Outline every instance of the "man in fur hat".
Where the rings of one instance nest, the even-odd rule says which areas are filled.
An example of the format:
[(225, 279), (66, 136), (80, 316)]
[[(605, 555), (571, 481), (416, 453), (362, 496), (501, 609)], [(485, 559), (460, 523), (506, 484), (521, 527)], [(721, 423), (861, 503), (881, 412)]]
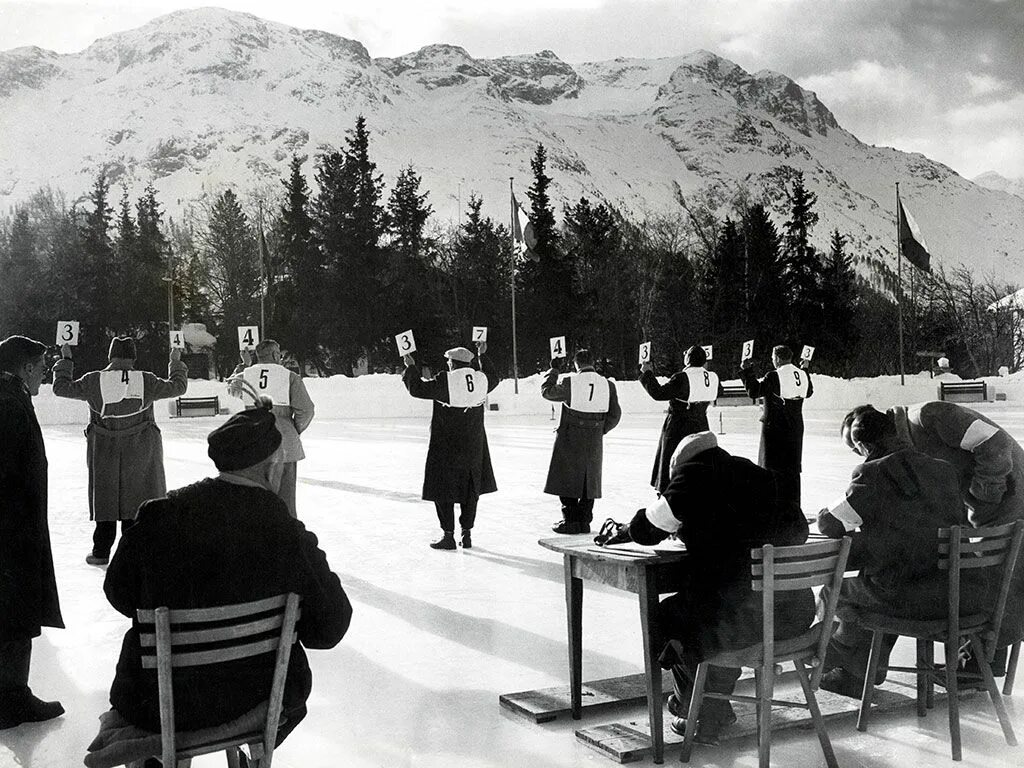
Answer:
[(88, 372), (76, 381), (70, 346), (62, 345), (62, 357), (53, 368), (53, 393), (57, 396), (87, 401), (90, 411), (90, 422), (86, 429), (90, 519), (96, 522), (92, 549), (85, 561), (91, 565), (106, 565), (116, 536), (117, 520), (122, 522), (122, 531), (130, 527), (141, 502), (165, 495), (166, 491), (161, 434), (153, 416), (153, 401), (183, 395), (187, 388), (187, 367), (181, 360), (181, 349), (171, 348), (167, 379), (163, 379), (150, 372), (135, 370), (136, 349), (134, 340), (126, 336), (112, 339), (108, 353), (109, 365), (101, 371)]
[(454, 536), (454, 504), (460, 505), (461, 544), (465, 548), (472, 547), (471, 532), (474, 525), (479, 495), (497, 491), (490, 459), (484, 423), (484, 405), (487, 394), (497, 386), (499, 379), (485, 356), (486, 342), (477, 342), (479, 369), (472, 368), (474, 354), (466, 347), (456, 347), (445, 352), (449, 370), (428, 380), (422, 378), (419, 368), (410, 354), (403, 357), (406, 367), (403, 377), (404, 384), (413, 397), (433, 400), (430, 439), (426, 460), (422, 499), (434, 502), (442, 533), (441, 539), (430, 544), (433, 549), (455, 550), (457, 546)]

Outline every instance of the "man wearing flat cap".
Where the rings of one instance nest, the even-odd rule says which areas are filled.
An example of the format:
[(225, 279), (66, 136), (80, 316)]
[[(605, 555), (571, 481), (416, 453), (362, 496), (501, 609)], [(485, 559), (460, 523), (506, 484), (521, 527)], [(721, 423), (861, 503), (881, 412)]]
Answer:
[(433, 400), (430, 439), (426, 459), (422, 498), (434, 502), (442, 533), (441, 538), (429, 545), (435, 549), (456, 550), (454, 508), (456, 502), (460, 507), (461, 544), (465, 549), (472, 546), (471, 533), (475, 520), (479, 495), (497, 491), (490, 459), (484, 423), (484, 405), (488, 393), (496, 387), (498, 378), (485, 355), (486, 342), (477, 342), (479, 369), (471, 366), (475, 355), (466, 347), (455, 347), (445, 352), (449, 370), (430, 379), (423, 379), (412, 355), (404, 355), (405, 369), (403, 381), (412, 397)]
[(135, 370), (136, 349), (134, 340), (127, 336), (112, 339), (108, 353), (109, 365), (102, 370), (89, 372), (75, 380), (70, 346), (64, 344), (61, 349), (62, 357), (53, 368), (53, 393), (57, 396), (87, 401), (91, 417), (86, 431), (90, 519), (95, 521), (92, 550), (85, 560), (91, 565), (106, 566), (116, 535), (117, 520), (121, 521), (123, 531), (132, 524), (140, 503), (164, 495), (166, 491), (161, 434), (153, 414), (153, 401), (183, 395), (187, 388), (187, 367), (181, 360), (181, 349), (171, 348), (167, 379), (163, 379), (150, 372)]
[[(166, 606), (172, 609), (188, 609), (240, 603), (292, 592), (301, 595), (301, 617), (297, 625), (298, 644), (292, 651), (285, 685), (281, 739), (306, 715), (305, 702), (311, 692), (311, 674), (304, 648), (333, 648), (348, 631), (352, 606), (312, 532), (291, 515), (278, 493), (283, 466), (282, 440), (271, 411), (260, 408), (239, 412), (208, 436), (208, 453), (220, 473), (141, 505), (136, 523), (125, 534), (108, 567), (103, 587), (110, 604), (133, 622), (125, 636), (109, 698), (114, 709), (128, 722), (146, 730), (160, 731), (159, 708), (155, 674), (142, 670), (136, 610)], [(276, 658), (270, 653), (210, 667), (188, 667), (175, 670), (174, 712), (176, 729), (193, 730), (227, 723), (265, 701)]]

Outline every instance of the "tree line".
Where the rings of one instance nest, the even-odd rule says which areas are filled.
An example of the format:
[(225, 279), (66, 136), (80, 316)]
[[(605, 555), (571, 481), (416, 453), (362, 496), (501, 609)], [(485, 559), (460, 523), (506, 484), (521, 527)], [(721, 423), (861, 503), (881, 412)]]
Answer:
[[(653, 341), (653, 359), (662, 374), (676, 370), (690, 344), (715, 345), (712, 367), (729, 379), (735, 374), (742, 342), (753, 337), (761, 360), (775, 343), (816, 346), (815, 370), (845, 377), (898, 372), (896, 275), (878, 254), (858, 253), (837, 229), (826, 253), (812, 245), (817, 201), (798, 171), (790, 174), (781, 200), (755, 199), (742, 189), (726, 202), (707, 193), (687, 198), (677, 189), (677, 211), (634, 219), (604, 200), (584, 197), (562, 208), (560, 224), (551, 198), (546, 149), (539, 143), (531, 160), (532, 182), (525, 194), (535, 240), (528, 255), (513, 244), (511, 227), (482, 214), (483, 199), (472, 194), (459, 224), (437, 222), (420, 176), (412, 164), (401, 170), (388, 192), (371, 156), (369, 130), (361, 115), (340, 146), (313, 158), (314, 192), (305, 178), (306, 157), (294, 156), (279, 189), (241, 196), (230, 188), (190, 204), (179, 222), (165, 216), (152, 185), (134, 202), (124, 189), (116, 206), (106, 177), (100, 173), (85, 200), (69, 205), (59, 191), (41, 190), (0, 219), (0, 335), (18, 332), (49, 340), (57, 319), (78, 319), (85, 344), (76, 356), (87, 368), (103, 365), (107, 336), (127, 333), (138, 338), (141, 365), (159, 367), (166, 355), (168, 323), (202, 322), (217, 339), (214, 358), (222, 376), (237, 362), (236, 326), (263, 324), (264, 335), (278, 339), (301, 368), (325, 375), (394, 370), (400, 363), (392, 337), (412, 327), (424, 362), (439, 365), (444, 348), (468, 342), (472, 326), (489, 326), (489, 353), (503, 375), (512, 375), (512, 298), (515, 291), (520, 376), (546, 368), (549, 336), (566, 335), (570, 351), (586, 345), (608, 375), (635, 377), (638, 344)], [(943, 350), (963, 375), (991, 375), (1000, 364), (1020, 368), (1011, 339), (1021, 331), (1019, 314), (986, 310), (1015, 287), (993, 279), (980, 279), (965, 269), (925, 274), (907, 264), (903, 295), (908, 372), (927, 366), (914, 351)], [(168, 318), (168, 286), (173, 293), (174, 317)], [(774, 223), (771, 210), (786, 212), (781, 224)]]

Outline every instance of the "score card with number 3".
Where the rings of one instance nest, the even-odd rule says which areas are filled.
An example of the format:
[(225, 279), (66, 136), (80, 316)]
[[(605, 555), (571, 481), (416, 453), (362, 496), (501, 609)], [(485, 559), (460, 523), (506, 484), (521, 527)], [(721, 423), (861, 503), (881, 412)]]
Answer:
[(399, 354), (403, 356), (416, 352), (416, 345), (412, 329), (394, 336)]
[(813, 357), (815, 351), (815, 347), (807, 345), (804, 345), (802, 349), (801, 356), (801, 360), (806, 361), (811, 361)]
[(78, 346), (80, 321), (74, 321), (62, 320), (57, 322), (56, 343), (59, 346), (65, 344), (72, 346)]
[(638, 361), (641, 365), (651, 361), (651, 342), (646, 342), (639, 345), (639, 359)]
[(742, 346), (741, 359), (743, 361), (753, 358), (754, 341), (752, 338), (751, 340), (745, 341)]

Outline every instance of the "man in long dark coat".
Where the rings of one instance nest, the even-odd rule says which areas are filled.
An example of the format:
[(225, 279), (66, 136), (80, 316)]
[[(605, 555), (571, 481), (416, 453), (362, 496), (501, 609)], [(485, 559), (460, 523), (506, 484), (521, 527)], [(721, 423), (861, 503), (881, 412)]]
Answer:
[(589, 533), (593, 512), (594, 500), (601, 497), (603, 454), (603, 436), (617, 425), (622, 415), (614, 383), (595, 371), (589, 350), (581, 349), (574, 356), (575, 373), (559, 379), (560, 358), (554, 359), (541, 385), (542, 396), (548, 400), (563, 403), (544, 491), (560, 498), (562, 519), (553, 525), (554, 532), (562, 534)]
[(758, 380), (752, 370), (753, 360), (748, 358), (741, 363), (741, 378), (749, 396), (754, 399), (763, 398), (762, 423), (758, 465), (779, 474), (783, 492), (799, 505), (801, 500), (802, 449), (804, 430), (802, 411), (803, 401), (813, 395), (813, 385), (804, 361), (800, 369), (792, 363), (792, 352), (787, 346), (779, 345), (773, 348), (772, 358), (774, 369)]
[(0, 731), (23, 723), (49, 720), (65, 712), (60, 703), (42, 701), (33, 695), (28, 685), (32, 638), (40, 636), (42, 626), (63, 628), (53, 566), (47, 516), (47, 459), (42, 435), (31, 400), (37, 393), (46, 370), (45, 358), (46, 346), (23, 336), (11, 336), (0, 343)]
[(684, 361), (686, 367), (672, 376), (665, 384), (660, 384), (650, 362), (645, 362), (641, 369), (640, 383), (648, 394), (656, 401), (669, 401), (668, 411), (662, 429), (652, 472), (651, 484), (660, 496), (670, 482), (670, 459), (680, 441), (688, 435), (709, 430), (707, 407), (720, 395), (721, 385), (717, 374), (706, 369), (707, 356), (703, 347), (695, 345), (686, 350)]
[[(844, 428), (844, 439), (865, 461), (856, 468), (843, 497), (817, 515), (820, 532), (835, 539), (850, 534), (853, 540), (848, 568), (860, 570), (856, 578), (844, 580), (837, 609), (838, 622), (825, 662), (832, 669), (822, 677), (821, 688), (844, 695), (860, 698), (873, 634), (857, 625), (860, 612), (879, 613), (911, 619), (935, 619), (947, 616), (947, 572), (939, 571), (936, 532), (939, 528), (967, 524), (966, 515), (959, 496), (956, 473), (950, 464), (923, 454), (901, 442), (891, 419), (873, 409), (858, 416)], [(965, 605), (981, 600), (986, 586), (977, 580), (978, 570), (962, 574), (961, 597)], [(884, 637), (877, 684), (884, 680), (895, 636)]]
[(479, 342), (478, 347), (479, 370), (472, 367), (473, 353), (464, 346), (446, 350), (449, 370), (428, 380), (423, 379), (411, 355), (404, 356), (406, 367), (403, 377), (404, 384), (413, 397), (433, 400), (429, 443), (425, 466), (422, 499), (434, 502), (442, 533), (441, 539), (430, 544), (433, 549), (452, 550), (458, 548), (454, 536), (454, 507), (457, 502), (460, 508), (461, 543), (464, 549), (472, 546), (471, 531), (474, 526), (479, 496), (497, 490), (489, 453), (484, 423), (484, 405), (487, 394), (497, 386), (498, 378), (485, 355), (486, 342)]
[(75, 380), (70, 346), (62, 346), (62, 357), (53, 368), (53, 391), (56, 396), (87, 401), (90, 411), (90, 422), (86, 429), (90, 519), (95, 521), (92, 550), (85, 560), (91, 565), (106, 565), (116, 536), (117, 520), (121, 521), (122, 531), (131, 526), (141, 502), (166, 495), (161, 432), (154, 418), (152, 405), (154, 401), (183, 395), (187, 388), (187, 367), (181, 360), (181, 349), (171, 348), (167, 379), (162, 379), (150, 372), (135, 370), (136, 347), (132, 338), (120, 337), (112, 340), (108, 353), (109, 365), (103, 370), (90, 372)]
[[(776, 476), (744, 458), (732, 456), (718, 446), (714, 433), (706, 431), (683, 438), (672, 461), (671, 482), (657, 503), (638, 511), (629, 525), (629, 538), (641, 544), (655, 544), (674, 532), (686, 545), (688, 556), (680, 565), (684, 588), (661, 602), (657, 627), (668, 642), (660, 663), (673, 671), (675, 694), (669, 701), (669, 712), (678, 718), (670, 725), (678, 734), (685, 731), (685, 719), (699, 662), (717, 654), (758, 644), (762, 639), (762, 597), (751, 589), (751, 549), (770, 544), (781, 546), (805, 543), (809, 528), (800, 508), (781, 494)], [(810, 589), (776, 594), (775, 637), (781, 640), (799, 635), (811, 625), (816, 611), (813, 595)], [(719, 730), (736, 719), (729, 701), (707, 698), (702, 703), (697, 734), (703, 743), (715, 743)], [(710, 666), (706, 682), (706, 691), (731, 694), (740, 675), (741, 669)]]

